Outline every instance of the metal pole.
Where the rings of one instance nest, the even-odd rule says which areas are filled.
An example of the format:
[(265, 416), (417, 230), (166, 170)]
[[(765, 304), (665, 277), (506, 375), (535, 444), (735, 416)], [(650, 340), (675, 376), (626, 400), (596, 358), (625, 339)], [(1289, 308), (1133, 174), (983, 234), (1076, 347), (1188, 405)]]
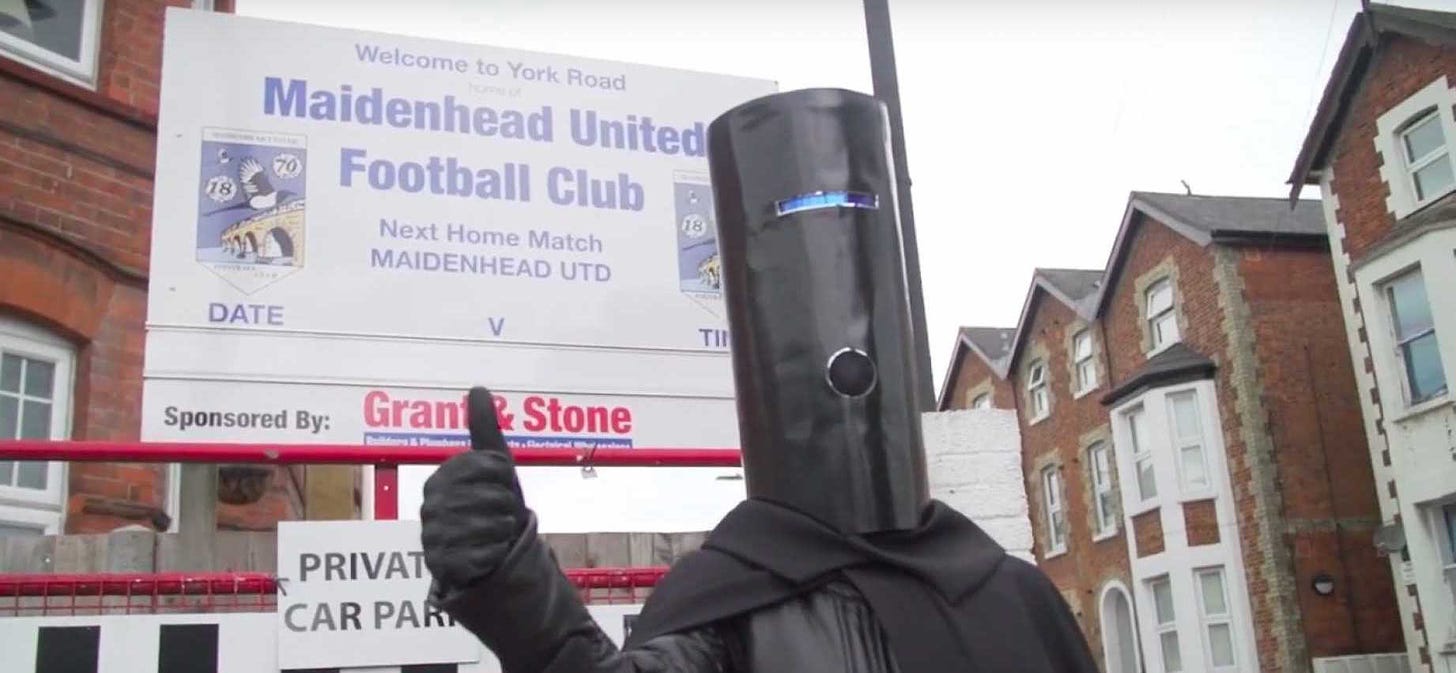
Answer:
[(935, 402), (916, 234), (914, 225), (910, 178), (908, 172), (890, 18), (887, 0), (863, 0), (874, 96), (886, 104), (890, 120), (892, 151), (897, 183), (901, 224), (904, 236), (903, 242), (914, 335), (914, 359), (921, 383), (918, 387), (918, 406), (924, 411), (934, 411)]

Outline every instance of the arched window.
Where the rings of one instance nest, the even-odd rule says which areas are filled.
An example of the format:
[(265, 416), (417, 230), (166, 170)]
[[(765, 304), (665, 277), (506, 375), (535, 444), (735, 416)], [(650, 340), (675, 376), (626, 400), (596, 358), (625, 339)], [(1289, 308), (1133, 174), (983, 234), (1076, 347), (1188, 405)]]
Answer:
[(979, 395), (972, 401), (971, 408), (976, 409), (991, 408), (991, 397), (990, 393), (983, 393)]
[[(70, 437), (71, 401), (75, 351), (69, 342), (31, 323), (0, 315), (0, 439), (66, 440)], [(65, 492), (63, 463), (0, 461), (0, 536), (60, 533)]]

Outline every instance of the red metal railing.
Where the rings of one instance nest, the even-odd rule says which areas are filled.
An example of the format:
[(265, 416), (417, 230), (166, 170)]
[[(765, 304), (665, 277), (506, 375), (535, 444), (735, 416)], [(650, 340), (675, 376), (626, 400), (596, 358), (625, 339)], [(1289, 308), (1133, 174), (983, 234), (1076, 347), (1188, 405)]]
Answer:
[[(118, 614), (153, 614), (175, 612), (265, 612), (274, 610), (280, 588), (274, 576), (264, 573), (212, 573), (105, 574), (0, 574), (0, 616), (36, 616)], [(640, 602), (668, 569), (660, 567), (643, 568), (603, 568), (573, 569), (564, 571), (579, 590), (584, 601), (590, 604), (619, 604)]]
[[(184, 442), (132, 442), (0, 440), (0, 460), (91, 462), (190, 462), (224, 464), (353, 464), (374, 466), (374, 519), (394, 519), (398, 517), (398, 466), (438, 464), (467, 449), (451, 447), (407, 447), (328, 444), (263, 444)], [(736, 467), (742, 464), (738, 449), (695, 448), (530, 449), (512, 450), (517, 462), (523, 466), (589, 467)]]
[[(88, 575), (44, 574), (0, 574), (0, 616), (13, 616), (216, 611), (272, 611), (280, 588), (275, 578), (265, 573), (227, 573), (96, 574)], [(0, 461), (37, 461), (158, 463), (191, 462), (222, 464), (365, 464), (375, 467), (375, 519), (397, 519), (398, 466), (438, 464), (467, 449), (450, 447), (412, 447), (318, 444), (262, 444), (183, 442), (124, 442), (0, 440)], [(634, 448), (630, 449), (521, 449), (512, 451), (519, 465), (570, 467), (740, 467), (741, 457), (737, 449), (689, 448)], [(589, 604), (640, 602), (662, 576), (666, 567), (569, 569), (565, 571)]]

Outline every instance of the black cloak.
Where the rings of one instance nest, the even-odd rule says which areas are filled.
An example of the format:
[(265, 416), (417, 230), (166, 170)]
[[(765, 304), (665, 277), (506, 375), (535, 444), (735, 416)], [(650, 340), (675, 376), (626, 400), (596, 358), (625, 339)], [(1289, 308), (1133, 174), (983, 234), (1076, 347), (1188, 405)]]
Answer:
[(623, 646), (630, 650), (656, 637), (744, 615), (811, 590), (837, 577), (846, 580), (864, 595), (887, 636), (900, 668), (907, 673), (1041, 671), (1061, 673), (1096, 673), (1097, 668), (1074, 616), (1053, 584), (1036, 567), (1008, 553), (973, 522), (939, 501), (932, 500), (915, 529), (859, 536), (846, 536), (797, 511), (751, 498), (737, 505), (710, 533), (700, 549), (683, 557), (655, 587)]

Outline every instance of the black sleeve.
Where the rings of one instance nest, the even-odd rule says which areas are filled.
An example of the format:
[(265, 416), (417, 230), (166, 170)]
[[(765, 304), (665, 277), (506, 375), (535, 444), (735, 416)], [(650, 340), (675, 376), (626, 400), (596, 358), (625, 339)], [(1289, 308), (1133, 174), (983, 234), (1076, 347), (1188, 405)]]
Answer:
[(708, 627), (684, 633), (661, 636), (630, 650), (620, 650), (601, 630), (584, 605), (577, 590), (561, 570), (550, 549), (537, 535), (536, 519), (533, 513), (522, 535), (499, 568), (480, 581), (465, 588), (442, 587), (438, 582), (431, 589), (431, 600), (475, 636), (499, 658), (504, 673), (731, 673), (728, 651), (720, 628)]
[(1034, 613), (1033, 618), (1038, 626), (1047, 656), (1058, 673), (1100, 673), (1097, 664), (1079, 624), (1066, 601), (1048, 577), (1034, 565), (1016, 558), (1016, 565), (1022, 569), (1020, 575)]

